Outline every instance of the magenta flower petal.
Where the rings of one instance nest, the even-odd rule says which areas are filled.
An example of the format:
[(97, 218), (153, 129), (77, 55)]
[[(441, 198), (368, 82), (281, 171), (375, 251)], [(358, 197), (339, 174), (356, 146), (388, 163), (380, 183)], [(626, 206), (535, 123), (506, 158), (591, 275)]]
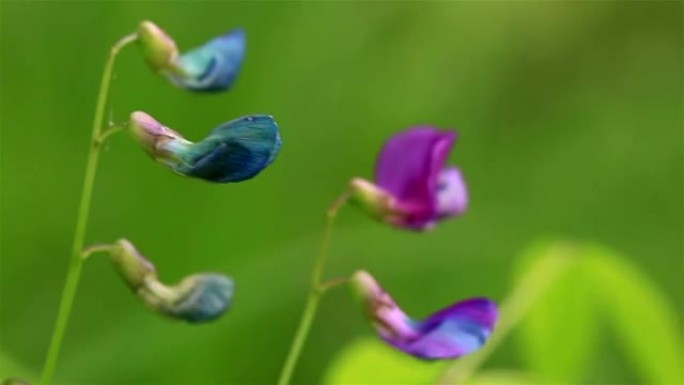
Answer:
[(418, 358), (429, 360), (456, 358), (473, 352), (481, 348), (491, 335), (498, 318), (497, 305), (487, 298), (474, 298), (459, 302), (435, 313), (422, 321), (417, 321), (407, 316), (388, 294), (380, 286), (371, 275), (364, 271), (357, 271), (351, 279), (352, 284), (361, 297), (368, 316), (382, 339), (394, 347)]
[(397, 227), (414, 230), (426, 230), (432, 228), (439, 220), (462, 214), (466, 210), (468, 203), (467, 187), (460, 171), (454, 167), (444, 167), (457, 135), (455, 131), (443, 131), (430, 127), (415, 127), (399, 133), (386, 142), (378, 157), (375, 173), (375, 183), (368, 182), (358, 183), (358, 177), (350, 184), (352, 200), (376, 217)]
[(376, 166), (376, 181), (377, 185), (394, 195), (398, 200), (416, 209), (416, 215), (424, 214), (429, 216), (434, 213), (434, 206), (439, 174), (443, 168), (456, 137), (455, 132), (442, 132), (430, 127), (417, 127), (405, 131), (396, 135), (387, 142), (379, 154)]

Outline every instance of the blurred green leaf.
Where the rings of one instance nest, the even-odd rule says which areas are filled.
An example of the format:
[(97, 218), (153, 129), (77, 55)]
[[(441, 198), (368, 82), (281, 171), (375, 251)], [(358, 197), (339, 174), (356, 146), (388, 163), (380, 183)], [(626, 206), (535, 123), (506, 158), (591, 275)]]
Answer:
[(324, 384), (332, 385), (353, 384), (399, 384), (408, 385), (431, 384), (440, 372), (444, 370), (445, 362), (424, 362), (397, 351), (375, 338), (363, 337), (357, 339), (346, 346), (331, 362), (324, 377)]
[[(573, 263), (554, 281), (540, 297), (520, 325), (521, 341), (525, 359), (530, 370), (539, 376), (542, 380), (555, 383), (579, 384), (587, 371), (587, 365), (591, 360), (597, 333), (597, 322), (591, 301), (592, 291), (590, 285), (586, 284), (585, 266), (581, 263)], [(540, 243), (523, 254), (520, 264), (523, 271), (532, 262), (539, 260), (559, 249), (559, 243)], [(576, 262), (580, 262), (584, 252), (575, 246), (568, 244), (563, 247), (563, 253)]]
[(3, 379), (10, 378), (20, 378), (28, 381), (32, 383), (37, 380), (37, 376), (21, 364), (17, 362), (5, 353), (0, 350), (0, 383)]
[(491, 370), (482, 373), (467, 381), (464, 385), (536, 385), (541, 384), (537, 381), (532, 379), (530, 375), (511, 370)]
[(660, 384), (684, 384), (684, 362), (682, 349), (683, 343), (681, 327), (678, 323), (676, 313), (661, 291), (631, 263), (610, 250), (594, 245), (587, 252), (586, 271), (590, 273), (595, 295), (601, 302), (601, 308), (610, 321), (624, 347), (625, 354), (631, 359), (634, 367), (641, 375), (645, 383)]
[(540, 297), (546, 293), (555, 283), (558, 278), (564, 276), (568, 269), (576, 265), (572, 247), (565, 243), (556, 242), (541, 244), (522, 256), (515, 286), (500, 306), (500, 318), (492, 336), (481, 350), (458, 360), (445, 371), (438, 380), (438, 384), (459, 384), (467, 381), (492, 353), (496, 350), (498, 346), (538, 302)]

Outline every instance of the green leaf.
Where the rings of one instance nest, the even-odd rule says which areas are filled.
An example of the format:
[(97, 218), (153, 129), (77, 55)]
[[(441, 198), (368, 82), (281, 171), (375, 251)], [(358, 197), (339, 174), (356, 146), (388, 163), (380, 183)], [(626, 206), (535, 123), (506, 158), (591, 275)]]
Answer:
[(429, 362), (421, 361), (393, 349), (376, 338), (363, 337), (357, 339), (349, 344), (331, 361), (325, 374), (323, 383), (328, 385), (359, 384), (369, 385), (376, 384), (397, 384), (408, 385), (431, 384), (435, 379), (445, 368), (445, 362)]
[(683, 339), (675, 311), (658, 288), (633, 265), (628, 260), (605, 248), (594, 246), (588, 250), (588, 257), (585, 262), (593, 284), (595, 294), (601, 302), (601, 307), (623, 345), (626, 356), (630, 358), (634, 367), (642, 377), (645, 383), (660, 384), (684, 384), (684, 366)]
[(556, 243), (540, 243), (523, 254), (521, 265), (525, 265), (542, 259), (551, 254), (559, 253), (574, 261), (547, 289), (539, 298), (526, 316), (520, 327), (520, 336), (525, 359), (529, 368), (544, 382), (574, 384), (581, 383), (591, 359), (597, 334), (597, 325), (595, 312), (591, 301), (593, 293), (590, 286), (586, 284), (586, 267), (582, 263), (584, 251), (580, 247), (567, 243)]

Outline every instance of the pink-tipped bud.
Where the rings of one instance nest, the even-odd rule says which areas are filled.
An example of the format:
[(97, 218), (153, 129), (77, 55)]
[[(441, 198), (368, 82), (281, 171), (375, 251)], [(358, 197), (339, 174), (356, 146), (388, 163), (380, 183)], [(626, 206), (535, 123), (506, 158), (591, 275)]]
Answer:
[(138, 141), (145, 151), (149, 153), (152, 157), (158, 160), (164, 160), (170, 156), (168, 147), (170, 142), (189, 143), (180, 134), (159, 122), (147, 113), (140, 111), (136, 111), (131, 114), (130, 119), (130, 129), (135, 139)]

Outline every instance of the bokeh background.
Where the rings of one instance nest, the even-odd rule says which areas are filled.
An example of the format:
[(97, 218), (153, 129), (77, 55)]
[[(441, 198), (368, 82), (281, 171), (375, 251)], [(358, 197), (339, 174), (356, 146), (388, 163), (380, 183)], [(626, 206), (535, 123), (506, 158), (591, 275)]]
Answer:
[[(280, 125), (285, 144), (278, 160), (258, 178), (241, 184), (215, 185), (179, 177), (153, 163), (126, 134), (113, 137), (101, 157), (87, 239), (90, 244), (128, 237), (157, 265), (164, 280), (171, 283), (192, 272), (216, 270), (232, 275), (238, 284), (234, 309), (221, 321), (199, 327), (168, 321), (145, 310), (125, 288), (104, 258), (95, 258), (86, 265), (58, 369), (57, 381), (66, 384), (273, 384), (284, 359), (303, 306), (312, 260), (321, 236), (325, 209), (353, 176), (370, 177), (376, 153), (386, 138), (397, 131), (419, 123), (459, 129), (460, 137), (451, 161), (462, 166), (470, 186), (471, 204), (468, 214), (427, 234), (406, 233), (375, 223), (352, 207), (342, 210), (332, 242), (328, 276), (344, 276), (361, 267), (372, 271), (410, 312), (420, 316), (463, 297), (482, 295), (502, 299), (510, 288), (511, 268), (522, 250), (541, 236), (556, 235), (599, 242), (623, 253), (663, 292), (683, 320), (682, 179), (683, 51), (681, 2), (233, 2), (45, 2), (3, 1), (0, 5), (1, 210), (0, 335), (2, 356), (38, 374), (47, 348), (68, 263), (96, 95), (108, 47), (146, 18), (155, 21), (173, 36), (183, 51), (238, 25), (248, 32), (248, 54), (236, 86), (228, 93), (205, 95), (183, 93), (149, 71), (135, 47), (125, 49), (118, 60), (111, 98), (113, 120), (122, 122), (133, 110), (143, 110), (195, 140), (220, 123), (250, 113), (272, 113)], [(318, 384), (331, 358), (354, 337), (373, 334), (346, 291), (338, 290), (325, 298), (294, 379), (299, 384)], [(640, 381), (620, 348), (608, 335), (595, 356), (586, 382), (625, 384)], [(501, 346), (486, 366), (522, 367), (525, 363), (513, 337)]]

